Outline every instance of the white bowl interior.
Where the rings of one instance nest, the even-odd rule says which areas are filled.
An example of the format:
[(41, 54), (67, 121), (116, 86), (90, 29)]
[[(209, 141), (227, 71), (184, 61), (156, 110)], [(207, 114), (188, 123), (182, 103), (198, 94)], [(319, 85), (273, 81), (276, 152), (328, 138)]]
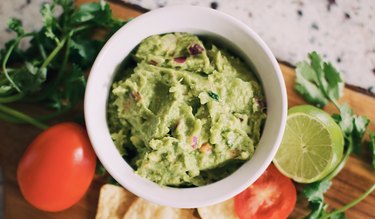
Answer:
[[(239, 193), (252, 183), (262, 174), (273, 158), (281, 141), (285, 126), (287, 107), (287, 101), (284, 81), (277, 62), (269, 49), (256, 33), (251, 30), (248, 26), (225, 14), (211, 9), (191, 6), (174, 6), (155, 10), (140, 16), (131, 21), (119, 30), (106, 44), (98, 56), (92, 68), (86, 89), (85, 104), (85, 116), (88, 133), (98, 157), (110, 174), (123, 186), (135, 194), (153, 202), (174, 207), (191, 208), (206, 206), (223, 201)], [(107, 98), (116, 69), (124, 59), (142, 40), (151, 35), (169, 32), (186, 32), (218, 38), (227, 43), (231, 42), (230, 47), (236, 48), (241, 54), (243, 59), (252, 63), (256, 70), (265, 92), (268, 109), (265, 127), (259, 144), (252, 159), (247, 162), (231, 175), (215, 183), (200, 187), (192, 188), (178, 188), (162, 187), (135, 174), (133, 170), (120, 155), (111, 139), (107, 125), (106, 116)]]

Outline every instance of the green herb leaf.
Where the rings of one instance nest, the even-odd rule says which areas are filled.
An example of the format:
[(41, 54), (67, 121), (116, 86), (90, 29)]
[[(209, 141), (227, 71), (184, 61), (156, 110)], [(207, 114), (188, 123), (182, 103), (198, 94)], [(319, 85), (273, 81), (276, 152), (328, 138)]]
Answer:
[(12, 80), (16, 82), (17, 86), (23, 91), (21, 92), (28, 92), (35, 91), (39, 89), (40, 89), (40, 85), (46, 80), (46, 69), (41, 69), (37, 68), (30, 63), (31, 62), (26, 62), (25, 67), (15, 70), (11, 75)]
[(303, 61), (304, 62), (297, 63), (296, 74), (296, 78), (295, 89), (299, 94), (303, 96), (306, 101), (315, 105), (319, 107), (321, 107), (325, 106), (328, 102), (328, 101), (325, 96), (321, 89), (319, 89), (317, 76), (314, 70), (307, 62)]
[(93, 2), (84, 4), (79, 7), (72, 15), (71, 20), (71, 24), (72, 26), (76, 26), (78, 24), (89, 24), (93, 25), (106, 27), (113, 28), (117, 29), (125, 23), (123, 22), (112, 18), (112, 12), (108, 4), (107, 4), (103, 1), (99, 1), (101, 2)]
[(64, 12), (65, 13), (70, 14), (68, 13), (72, 10), (74, 10), (74, 1), (70, 0), (53, 0), (53, 3), (62, 7)]
[(375, 170), (375, 134), (371, 132), (370, 131), (369, 137), (370, 135), (370, 142), (368, 143), (370, 148), (370, 152), (372, 153), (372, 166)]
[(72, 15), (72, 21), (76, 23), (81, 23), (89, 21), (94, 19), (95, 18), (95, 14), (102, 10), (101, 9), (100, 5), (97, 3), (91, 2), (93, 3), (88, 3), (83, 5), (79, 7), (79, 9), (75, 11)]
[(303, 193), (310, 203), (311, 202), (322, 202), (324, 199), (324, 193), (329, 189), (332, 184), (331, 181), (320, 181), (315, 183), (307, 184), (303, 189)]
[(340, 212), (332, 214), (329, 216), (329, 219), (346, 219), (346, 217), (344, 213), (343, 212)]
[(309, 215), (304, 218), (311, 219), (317, 219), (328, 218), (332, 219), (335, 218), (340, 219), (344, 219), (346, 215), (342, 212), (336, 212), (328, 213), (327, 210), (328, 205), (324, 203), (324, 195), (332, 184), (330, 181), (326, 181), (322, 180), (324, 181), (317, 182), (310, 184), (305, 185), (303, 189), (303, 193), (307, 199), (309, 203), (308, 206), (311, 210)]
[(345, 103), (339, 107), (340, 114), (335, 114), (332, 116), (335, 120), (342, 130), (344, 135), (347, 136), (351, 135), (352, 132), (354, 128), (353, 125), (353, 112), (349, 105)]
[(8, 21), (7, 26), (10, 30), (14, 31), (17, 35), (18, 36), (22, 36), (25, 32), (23, 28), (22, 23), (19, 19), (13, 18)]
[(86, 85), (86, 79), (85, 79), (83, 70), (76, 64), (73, 64), (72, 67), (70, 75), (66, 79), (65, 83), (66, 97), (70, 102), (73, 106), (78, 103), (78, 101), (82, 100), (84, 96), (84, 93)]
[(44, 25), (44, 34), (48, 37), (53, 40), (58, 44), (59, 42), (59, 37), (54, 33), (54, 29), (56, 29), (57, 23), (56, 19), (54, 16), (54, 9), (55, 5), (53, 4), (43, 3), (40, 12), (42, 16), (42, 18)]
[(100, 41), (96, 40), (77, 38), (79, 39), (72, 38), (70, 44), (71, 52), (71, 56), (75, 63), (80, 63), (81, 66), (85, 68), (88, 67), (93, 64), (93, 62), (95, 59), (97, 54), (98, 54), (104, 43)]
[(59, 89), (55, 90), (50, 96), (49, 100), (51, 101), (49, 105), (59, 111), (61, 111), (67, 108), (71, 108), (75, 106), (81, 99), (83, 99), (85, 87), (86, 85), (86, 81), (84, 77), (84, 73), (81, 68), (77, 64), (73, 64), (69, 74), (67, 74), (63, 81), (60, 85)]
[(333, 117), (338, 124), (341, 128), (343, 132), (346, 139), (350, 140), (354, 150), (354, 152), (359, 153), (361, 150), (361, 146), (363, 137), (366, 131), (368, 125), (370, 121), (369, 120), (366, 116), (361, 116), (355, 115), (350, 107), (346, 103), (340, 106), (339, 105), (340, 115), (336, 114), (333, 115)]
[(306, 219), (321, 219), (326, 213), (327, 205), (325, 203), (321, 202), (309, 202), (308, 206), (310, 210), (309, 216), (308, 214), (305, 218)]
[(219, 95), (211, 91), (209, 91), (207, 92), (209, 96), (213, 99), (217, 101), (219, 101), (220, 98)]
[(334, 67), (331, 63), (323, 62), (321, 58), (318, 53), (314, 52), (309, 53), (310, 64), (304, 61), (297, 63), (296, 72), (296, 80), (295, 89), (298, 93), (304, 97), (306, 101), (319, 107), (324, 107), (328, 102), (332, 101), (334, 102), (341, 97), (343, 92), (344, 82), (340, 74)]
[(354, 116), (353, 118), (354, 128), (352, 136), (353, 140), (354, 150), (354, 152), (359, 153), (361, 152), (361, 147), (363, 139), (364, 136), (367, 128), (370, 121), (366, 116)]
[(0, 94), (2, 95), (6, 95), (12, 88), (12, 86), (8, 85), (1, 85), (0, 88)]
[(324, 193), (328, 190), (332, 183), (329, 181), (319, 181), (321, 182), (317, 182), (305, 185), (303, 189), (303, 193), (304, 195), (307, 199), (309, 203), (310, 213), (306, 218), (311, 219), (316, 219), (320, 218), (325, 214), (325, 210), (327, 206), (324, 202)]
[(330, 63), (323, 63), (323, 70), (325, 78), (326, 79), (328, 83), (328, 87), (327, 92), (329, 97), (336, 100), (342, 97), (343, 95), (344, 82), (342, 78), (341, 73), (336, 70), (334, 66)]

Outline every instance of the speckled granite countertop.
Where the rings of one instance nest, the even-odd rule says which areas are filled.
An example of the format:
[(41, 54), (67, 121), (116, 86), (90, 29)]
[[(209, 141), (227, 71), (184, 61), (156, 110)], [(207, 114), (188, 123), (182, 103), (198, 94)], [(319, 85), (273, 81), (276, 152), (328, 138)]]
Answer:
[[(351, 85), (360, 87), (375, 95), (375, 0), (317, 0), (313, 1), (303, 0), (285, 0), (281, 1), (261, 0), (170, 0), (115, 0), (133, 4), (150, 10), (160, 7), (185, 4), (209, 7), (222, 11), (240, 19), (251, 27), (264, 39), (278, 59), (294, 65), (299, 61), (305, 59), (308, 52), (315, 50), (322, 54), (342, 71), (346, 82)], [(39, 10), (40, 4), (47, 0), (14, 0), (14, 1), (0, 1), (0, 29), (4, 30), (0, 37), (0, 46), (13, 35), (6, 30), (6, 20), (10, 17), (17, 17), (22, 19), (27, 29), (33, 29), (38, 28), (40, 21)]]
[(299, 61), (305, 59), (308, 52), (315, 50), (322, 54), (327, 59), (334, 63), (343, 73), (347, 83), (364, 89), (373, 94), (375, 93), (375, 0), (369, 0), (285, 0), (281, 1), (259, 0), (235, 0), (231, 1), (225, 0), (142, 0), (121, 0), (126, 2), (150, 9), (172, 5), (180, 5), (185, 4), (209, 7), (225, 12), (243, 21), (253, 29), (264, 39), (278, 59), (294, 65)]

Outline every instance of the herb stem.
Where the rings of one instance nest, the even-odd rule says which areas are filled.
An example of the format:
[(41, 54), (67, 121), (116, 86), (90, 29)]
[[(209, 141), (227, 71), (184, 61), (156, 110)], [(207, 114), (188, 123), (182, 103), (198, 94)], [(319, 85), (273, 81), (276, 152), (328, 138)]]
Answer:
[[(61, 110), (52, 112), (52, 113), (46, 115), (35, 117), (34, 118), (39, 121), (45, 121), (51, 119), (64, 113), (73, 108), (71, 107), (66, 107)], [(18, 118), (16, 118), (8, 114), (4, 114), (0, 109), (0, 119), (10, 122), (14, 123), (23, 124), (27, 123), (27, 122)]]
[(69, 56), (70, 54), (70, 50), (71, 38), (70, 34), (69, 34), (66, 41), (66, 49), (63, 60), (62, 65), (57, 75), (55, 85), (59, 84), (58, 83), (62, 78), (67, 65)]
[(329, 100), (333, 103), (340, 113), (341, 113), (340, 106), (336, 99), (329, 97)]
[(71, 35), (72, 35), (80, 31), (87, 29), (91, 27), (93, 27), (93, 25), (83, 25), (81, 26), (76, 28), (71, 31)]
[(331, 217), (331, 216), (336, 214), (341, 213), (349, 209), (354, 206), (360, 202), (364, 199), (375, 190), (375, 184), (373, 184), (369, 189), (358, 198), (355, 200), (346, 205), (339, 209), (333, 211), (323, 217), (323, 219), (325, 219)]
[(6, 66), (11, 54), (16, 46), (17, 46), (22, 38), (21, 35), (19, 38), (18, 36), (8, 50), (4, 57), (2, 64), (2, 69), (4, 74), (7, 79), (15, 89), (19, 92), (21, 92), (21, 90), (20, 89), (10, 77), (7, 70)]
[(71, 42), (71, 37), (69, 33), (68, 36), (68, 37), (63, 40), (66, 40), (66, 52), (65, 52), (63, 61), (61, 67), (58, 72), (56, 76), (51, 82), (51, 83), (47, 85), (41, 94), (34, 98), (30, 98), (26, 101), (30, 102), (34, 102), (42, 100), (46, 98), (50, 94), (51, 90), (56, 88), (63, 76), (68, 62), (70, 51), (70, 50), (69, 46)]
[(66, 41), (67, 37), (65, 36), (57, 45), (57, 46), (49, 55), (45, 60), (41, 66), (41, 69), (46, 68), (52, 60), (62, 48), (64, 45)]
[(36, 39), (38, 43), (37, 42), (38, 48), (43, 59), (46, 59), (47, 58), (46, 55), (44, 47), (43, 47), (41, 42), (40, 41), (40, 36), (37, 34), (35, 34)]
[(2, 64), (2, 69), (4, 74), (7, 79), (15, 89), (19, 92), (21, 92), (21, 90), (15, 83), (11, 78), (8, 73), (8, 69), (6, 67), (8, 61), (13, 51), (18, 45), (21, 40), (22, 39), (29, 36), (32, 36), (33, 33), (31, 32), (29, 33), (28, 33), (18, 36), (14, 41), (10, 47), (7, 51), (3, 59)]
[(33, 125), (44, 130), (45, 130), (49, 127), (47, 125), (23, 113), (8, 107), (4, 105), (0, 104), (0, 111), (1, 111), (11, 116), (16, 119), (18, 119), (25, 122)]
[(22, 93), (18, 93), (14, 95), (6, 97), (0, 97), (0, 103), (9, 103), (14, 102), (23, 98), (24, 97), (24, 93), (20, 92)]
[[(55, 79), (51, 84), (47, 85), (46, 84), (46, 89), (44, 90), (42, 94), (37, 97), (33, 98), (29, 98), (28, 101), (29, 102), (39, 101), (42, 100), (50, 94), (50, 90), (55, 88), (57, 86), (58, 82), (62, 76), (60, 76), (60, 75), (65, 67), (64, 65), (60, 70), (57, 77)], [(41, 66), (41, 69), (46, 68), (48, 65), (57, 54), (63, 47), (64, 46), (66, 41), (70, 39), (69, 34), (66, 36), (59, 42), (57, 46), (49, 55), (45, 60)], [(64, 59), (64, 63), (66, 62)]]
[(8, 114), (6, 114), (0, 111), (0, 119), (11, 123), (21, 124), (23, 122), (19, 120), (20, 119), (15, 118)]

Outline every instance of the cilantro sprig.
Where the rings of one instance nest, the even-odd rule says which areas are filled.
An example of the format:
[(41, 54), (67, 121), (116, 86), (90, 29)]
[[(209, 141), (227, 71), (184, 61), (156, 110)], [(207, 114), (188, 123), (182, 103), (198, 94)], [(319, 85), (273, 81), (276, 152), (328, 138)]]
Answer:
[(218, 94), (211, 91), (206, 92), (208, 93), (209, 97), (216, 101), (219, 101), (220, 99), (219, 95)]
[(370, 150), (370, 151), (372, 154), (372, 166), (375, 170), (375, 134), (371, 132), (369, 135), (370, 137), (370, 141), (368, 143)]
[(340, 74), (331, 63), (323, 62), (320, 56), (315, 52), (313, 52), (308, 54), (310, 61), (310, 63), (303, 61), (297, 64), (296, 73), (296, 82), (295, 87), (296, 91), (300, 93), (304, 97), (306, 101), (321, 108), (331, 102), (338, 106), (337, 100), (342, 96), (343, 92), (344, 82)]
[[(16, 34), (15, 38), (6, 43), (4, 48), (0, 51), (0, 118), (10, 122), (29, 123), (41, 128), (46, 128), (43, 122), (48, 119), (53, 118), (71, 109), (79, 103), (83, 98), (86, 82), (84, 73), (93, 63), (97, 54), (108, 38), (125, 23), (113, 18), (109, 5), (103, 1), (88, 3), (76, 7), (73, 0), (55, 0), (51, 3), (44, 3), (41, 8), (43, 26), (40, 31), (25, 32), (21, 21), (17, 19), (9, 19), (8, 28)], [(34, 117), (11, 107), (18, 102), (40, 105), (52, 110), (50, 114), (42, 117)], [(20, 48), (20, 42), (27, 40), (31, 46), (24, 50)], [(94, 34), (99, 32), (101, 35), (100, 39)], [(60, 11), (61, 15), (56, 15)]]
[[(296, 70), (296, 75), (295, 90), (309, 103), (321, 108), (325, 106), (329, 103), (333, 103), (339, 112), (339, 114), (333, 114), (332, 116), (341, 129), (345, 138), (344, 155), (342, 159), (338, 165), (327, 177), (320, 181), (310, 184), (305, 185), (303, 189), (303, 195), (307, 198), (311, 212), (306, 218), (312, 219), (339, 218), (345, 218), (344, 211), (358, 203), (366, 197), (375, 189), (375, 184), (358, 198), (352, 202), (341, 208), (331, 212), (327, 212), (328, 205), (324, 202), (324, 194), (329, 188), (331, 184), (331, 180), (341, 171), (352, 152), (360, 152), (363, 138), (365, 134), (368, 125), (370, 121), (367, 117), (354, 114), (353, 110), (345, 103), (341, 105), (337, 102), (343, 96), (344, 81), (340, 73), (331, 63), (323, 61), (319, 54), (315, 52), (308, 53), (310, 62), (304, 61), (297, 63)], [(375, 169), (375, 153), (374, 149), (375, 141), (375, 136), (370, 134), (372, 154), (373, 158), (373, 166)]]

